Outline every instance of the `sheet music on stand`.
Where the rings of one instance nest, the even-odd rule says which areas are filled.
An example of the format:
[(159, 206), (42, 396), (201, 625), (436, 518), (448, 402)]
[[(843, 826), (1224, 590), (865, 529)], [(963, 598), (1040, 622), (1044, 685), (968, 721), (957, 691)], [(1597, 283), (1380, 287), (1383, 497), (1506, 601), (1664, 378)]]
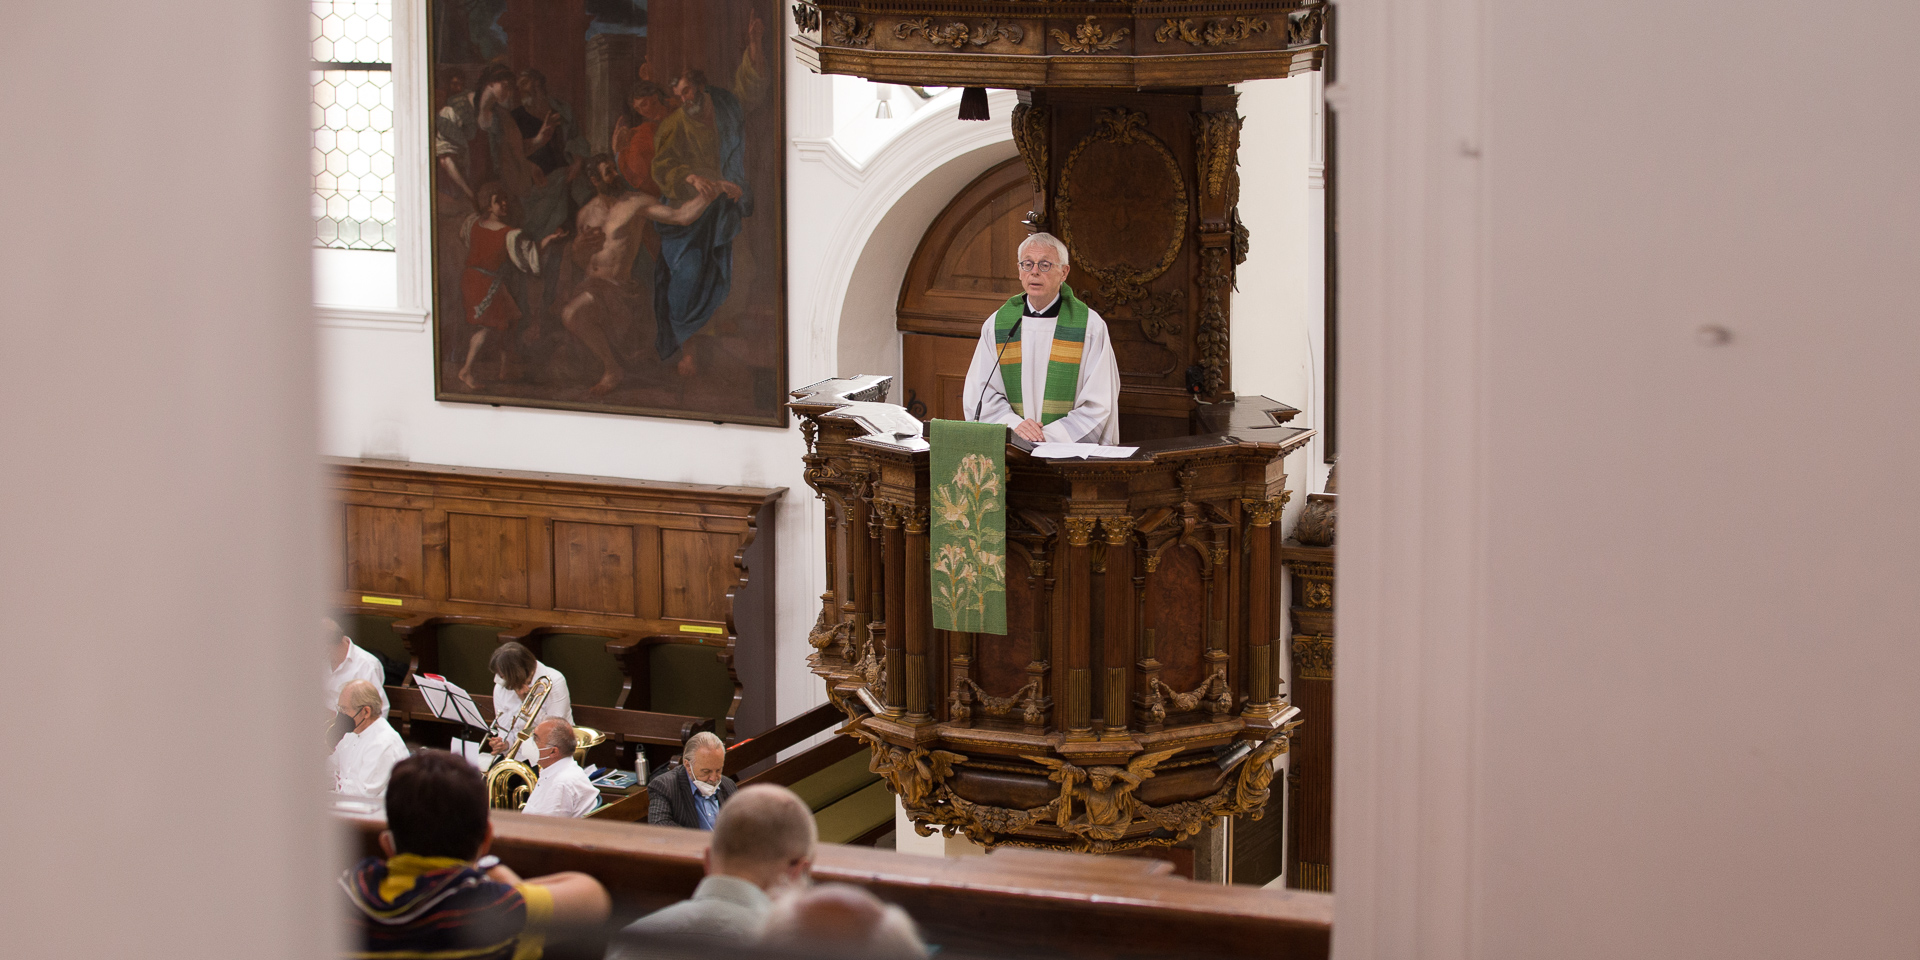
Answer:
[(440, 719), (460, 724), (463, 728), (461, 737), (456, 738), (453, 743), (454, 750), (484, 772), (492, 763), (492, 755), (482, 752), (491, 726), (482, 716), (471, 696), (464, 689), (441, 676), (433, 674), (418, 674), (416, 683), (434, 716)]

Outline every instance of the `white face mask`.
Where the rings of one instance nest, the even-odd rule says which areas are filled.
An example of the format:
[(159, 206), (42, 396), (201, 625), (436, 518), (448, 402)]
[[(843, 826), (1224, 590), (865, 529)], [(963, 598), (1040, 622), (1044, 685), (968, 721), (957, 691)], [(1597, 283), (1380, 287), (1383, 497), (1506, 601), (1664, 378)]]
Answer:
[(692, 785), (702, 798), (711, 798), (717, 791), (718, 787), (717, 783), (708, 783), (696, 779), (692, 781)]

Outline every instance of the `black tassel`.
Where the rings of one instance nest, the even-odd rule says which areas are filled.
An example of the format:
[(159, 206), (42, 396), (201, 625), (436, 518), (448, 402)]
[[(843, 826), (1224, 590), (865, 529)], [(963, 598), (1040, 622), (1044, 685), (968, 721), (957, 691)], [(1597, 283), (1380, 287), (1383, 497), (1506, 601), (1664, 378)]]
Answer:
[(990, 120), (986, 89), (980, 87), (966, 87), (962, 93), (958, 116), (962, 120)]

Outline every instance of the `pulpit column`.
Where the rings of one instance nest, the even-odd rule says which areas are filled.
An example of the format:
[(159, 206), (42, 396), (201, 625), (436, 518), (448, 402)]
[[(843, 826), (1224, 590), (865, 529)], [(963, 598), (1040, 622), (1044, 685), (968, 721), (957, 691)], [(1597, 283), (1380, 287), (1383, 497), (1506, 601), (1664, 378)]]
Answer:
[(1272, 525), (1277, 509), (1278, 499), (1242, 500), (1242, 505), (1251, 518), (1247, 535), (1249, 550), (1247, 579), (1249, 586), (1247, 635), (1249, 643), (1247, 694), (1249, 711), (1269, 705), (1275, 696), (1277, 665), (1273, 656), (1273, 642), (1277, 633), (1272, 627), (1272, 600), (1274, 595), (1270, 588), (1272, 560)]
[(1104, 615), (1102, 699), (1101, 714), (1108, 732), (1124, 732), (1128, 725), (1130, 703), (1128, 665), (1132, 659), (1134, 599), (1133, 554), (1130, 543), (1133, 520), (1128, 516), (1110, 516), (1101, 519), (1106, 549), (1104, 572)]
[(877, 648), (875, 628), (874, 593), (877, 559), (870, 534), (872, 505), (871, 496), (873, 474), (869, 471), (858, 471), (852, 474), (844, 525), (849, 556), (848, 578), (851, 589), (849, 598), (852, 627), (852, 649), (849, 656), (856, 663), (866, 660), (871, 649)]
[(876, 501), (872, 524), (882, 562), (875, 565), (876, 580), (874, 586), (877, 619), (883, 622), (881, 637), (884, 663), (883, 701), (889, 713), (896, 715), (905, 707), (905, 653), (902, 639), (907, 632), (904, 614), (904, 578), (898, 575), (888, 576), (888, 571), (902, 571), (904, 567), (904, 547), (900, 522), (900, 509), (896, 504)]
[(928, 720), (929, 702), (927, 663), (927, 646), (931, 631), (928, 571), (929, 550), (928, 537), (929, 510), (925, 507), (899, 508), (904, 522), (904, 599), (905, 703), (908, 723), (918, 723)]

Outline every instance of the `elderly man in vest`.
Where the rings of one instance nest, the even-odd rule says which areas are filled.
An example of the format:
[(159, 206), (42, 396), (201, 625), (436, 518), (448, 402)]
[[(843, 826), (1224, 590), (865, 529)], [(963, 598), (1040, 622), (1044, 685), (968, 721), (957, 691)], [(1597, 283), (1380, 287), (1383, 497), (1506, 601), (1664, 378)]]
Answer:
[(649, 784), (649, 823), (712, 830), (721, 808), (730, 798), (736, 787), (735, 781), (722, 773), (725, 763), (725, 746), (713, 733), (702, 731), (691, 736), (684, 745), (681, 763), (654, 777)]
[(985, 322), (965, 382), (963, 397), (968, 419), (1005, 424), (1018, 436), (1032, 442), (1081, 442), (1114, 445), (1118, 440), (1117, 413), (1120, 379), (1106, 324), (1099, 314), (1077, 298), (1065, 281), (1069, 271), (1069, 255), (1064, 243), (1049, 233), (1035, 233), (1022, 242), (1017, 257), (1024, 292), (1012, 298)]

